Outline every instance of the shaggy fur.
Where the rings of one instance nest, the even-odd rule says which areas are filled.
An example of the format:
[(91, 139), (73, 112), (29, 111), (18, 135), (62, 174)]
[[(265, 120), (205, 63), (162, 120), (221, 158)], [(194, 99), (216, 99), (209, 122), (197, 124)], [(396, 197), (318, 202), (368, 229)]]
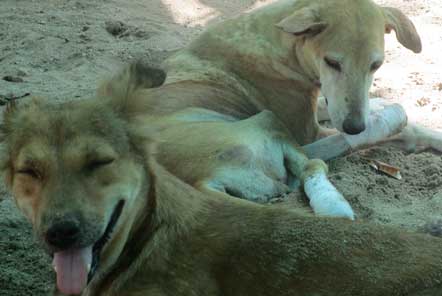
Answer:
[[(117, 203), (124, 201), (123, 210), (108, 243), (104, 246), (96, 273), (81, 295), (85, 296), (198, 295), (205, 296), (218, 295), (321, 295), (328, 296), (424, 295), (419, 293), (427, 289), (441, 294), (442, 267), (441, 240), (428, 235), (408, 233), (397, 229), (330, 218), (319, 218), (302, 212), (262, 205), (228, 197), (220, 193), (202, 193), (169, 173), (155, 161), (154, 146), (145, 131), (130, 123), (125, 106), (128, 100), (115, 101), (92, 100), (54, 105), (41, 102), (12, 107), (5, 115), (3, 150), (3, 170), (18, 205), (33, 224), (36, 233), (46, 250), (51, 254), (56, 251), (47, 240), (47, 231), (59, 216), (79, 217), (82, 221), (77, 244), (95, 243), (109, 221), (110, 213)], [(102, 159), (112, 157), (113, 161), (96, 166)], [(56, 291), (53, 295), (64, 295)]]
[[(383, 33), (393, 29), (403, 45), (417, 52), (420, 48), (420, 41), (410, 21), (397, 10), (381, 8), (367, 0), (325, 1), (284, 1), (211, 28), (188, 47), (166, 62), (167, 79), (163, 72), (135, 63), (100, 88), (98, 98), (56, 105), (40, 100), (19, 106), (9, 105), (2, 128), (1, 164), (6, 183), (11, 190), (19, 207), (32, 223), (37, 237), (50, 255), (79, 249), (96, 250), (88, 284), (82, 287), (81, 296), (272, 295), (328, 296), (339, 295), (419, 295), (424, 289), (441, 294), (442, 267), (441, 240), (427, 235), (408, 233), (392, 228), (354, 223), (341, 219), (316, 218), (306, 213), (260, 205), (229, 197), (235, 196), (257, 201), (265, 201), (288, 190), (297, 177), (302, 182), (313, 175), (328, 171), (321, 160), (309, 160), (297, 144), (309, 144), (327, 133), (319, 128), (316, 116), (317, 95), (320, 89), (328, 96), (330, 116), (338, 129), (358, 130), (364, 125), (367, 99), (365, 92), (383, 53)], [(62, 272), (57, 270), (57, 290), (65, 289)], [(350, 71), (357, 79), (337, 79)], [(435, 147), (441, 147), (438, 136), (431, 133)], [(337, 76), (337, 65), (346, 73)]]
[[(317, 97), (320, 90), (327, 97), (328, 106), (322, 106), (324, 116), (328, 117), (341, 132), (345, 127), (351, 132), (360, 132), (368, 122), (369, 105), (368, 92), (374, 73), (384, 60), (384, 34), (394, 29), (400, 43), (415, 52), (421, 51), (420, 38), (410, 20), (397, 9), (380, 7), (369, 0), (324, 1), (284, 0), (247, 14), (211, 27), (184, 49), (165, 61), (164, 66), (168, 76), (160, 87), (150, 89), (129, 87), (131, 102), (127, 107), (133, 121), (158, 133), (160, 161), (171, 172), (202, 191), (216, 191), (262, 203), (288, 191), (296, 185), (295, 179), (303, 181), (308, 175), (327, 172), (325, 165), (319, 161), (311, 162), (308, 157), (327, 159), (354, 150), (341, 134), (326, 138), (326, 142), (317, 140), (337, 132), (321, 128), (318, 123)], [(442, 151), (442, 135), (409, 125), (396, 139), (405, 141), (408, 148), (417, 144)], [(124, 83), (135, 84), (134, 69), (128, 69), (101, 86), (98, 95), (102, 97), (117, 97), (122, 94), (119, 86)], [(298, 145), (306, 145), (302, 150)]]

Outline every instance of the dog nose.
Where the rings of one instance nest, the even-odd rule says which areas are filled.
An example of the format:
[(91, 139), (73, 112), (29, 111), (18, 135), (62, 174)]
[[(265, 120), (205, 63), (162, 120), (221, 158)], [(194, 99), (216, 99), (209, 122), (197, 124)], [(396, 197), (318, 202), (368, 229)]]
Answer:
[(59, 249), (64, 250), (69, 248), (73, 246), (79, 240), (80, 234), (80, 223), (75, 219), (65, 219), (53, 223), (46, 233), (46, 241), (52, 246)]
[(364, 131), (366, 127), (364, 121), (360, 120), (358, 120), (356, 121), (349, 118), (348, 118), (344, 120), (343, 127), (344, 132), (350, 135), (355, 135), (360, 133)]

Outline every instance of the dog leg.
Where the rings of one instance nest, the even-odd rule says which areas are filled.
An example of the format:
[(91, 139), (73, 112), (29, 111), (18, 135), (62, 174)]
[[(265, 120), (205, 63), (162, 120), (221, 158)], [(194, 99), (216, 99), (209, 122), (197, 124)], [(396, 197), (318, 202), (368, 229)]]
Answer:
[[(205, 173), (192, 184), (201, 191), (216, 192), (257, 202), (263, 203), (290, 191), (296, 181), (301, 181), (314, 212), (320, 215), (342, 217), (354, 219), (354, 214), (349, 204), (327, 179), (327, 166), (322, 160), (309, 160), (281, 121), (271, 111), (264, 111), (256, 115), (244, 120), (233, 122), (217, 122), (217, 132), (208, 134), (198, 145), (206, 147), (216, 144), (213, 148), (213, 155), (209, 157), (199, 157), (196, 159), (208, 159), (209, 163), (203, 166), (212, 168), (209, 174)], [(200, 133), (204, 130), (197, 131), (198, 125), (192, 125), (192, 133)], [(224, 139), (217, 143), (217, 139)], [(217, 137), (211, 140), (211, 136)], [(184, 153), (188, 155), (191, 151)]]
[(214, 177), (195, 186), (201, 189), (226, 193), (231, 196), (249, 200), (254, 202), (263, 203), (267, 202), (271, 199), (289, 192), (290, 190), (288, 186), (282, 182), (272, 179), (259, 170), (255, 170), (236, 168), (223, 168), (218, 170), (218, 171)]
[[(349, 204), (338, 190), (331, 184), (327, 178), (328, 167), (322, 160), (316, 159), (309, 159), (290, 136), (289, 132), (276, 116), (272, 112), (266, 111), (255, 117), (254, 126), (259, 127), (259, 129), (267, 132), (261, 133), (263, 136), (263, 143), (266, 142), (264, 134), (268, 134), (268, 140), (278, 145), (274, 147), (270, 146), (268, 151), (263, 151), (263, 154), (269, 156), (277, 150), (277, 146), (281, 147), (283, 159), (283, 165), (288, 176), (295, 176), (300, 179), (304, 187), (304, 190), (310, 202), (310, 204), (315, 214), (323, 216), (342, 217), (354, 220), (354, 213)], [(271, 163), (276, 163), (274, 159)]]
[(354, 213), (350, 205), (341, 194), (328, 179), (326, 174), (327, 174), (328, 169), (326, 165), (323, 161), (317, 159), (315, 160), (309, 160), (304, 169), (302, 180), (304, 186), (304, 190), (310, 201), (310, 205), (316, 215), (322, 216), (339, 217), (347, 218), (353, 220), (355, 217)]
[(383, 110), (371, 113), (367, 127), (365, 131), (356, 135), (351, 135), (343, 134), (344, 137), (349, 144), (354, 149), (358, 149), (367, 146), (371, 146), (385, 140), (387, 138), (397, 134), (404, 128), (407, 123), (407, 117), (405, 111), (401, 105), (397, 104), (393, 104), (384, 108)]
[[(442, 132), (423, 127), (417, 124), (409, 122), (400, 133), (385, 140), (384, 143), (391, 143), (405, 150), (410, 151), (420, 151), (428, 149), (432, 149), (437, 151), (442, 152)], [(374, 98), (370, 100), (370, 110), (379, 110), (387, 106), (391, 105), (385, 99), (381, 98)]]
[(341, 194), (328, 179), (327, 176), (328, 169), (326, 164), (320, 159), (309, 159), (294, 146), (287, 142), (284, 146), (284, 156), (286, 160), (287, 168), (291, 174), (299, 177), (303, 183), (304, 191), (309, 199), (311, 207), (316, 215), (322, 216), (339, 217), (346, 218), (354, 220), (355, 215), (350, 205)]
[[(415, 152), (430, 149), (437, 151), (442, 152), (442, 132), (426, 128), (417, 124), (409, 122), (400, 133), (377, 143), (378, 144), (388, 143), (398, 147), (407, 151)], [(324, 149), (318, 146), (314, 145), (315, 149), (312, 149), (313, 156), (316, 155), (320, 155), (328, 156), (327, 159), (333, 158), (348, 152), (350, 148), (347, 144), (341, 137), (335, 136), (322, 143), (321, 145), (325, 145)], [(317, 114), (318, 121), (330, 120), (330, 117), (328, 113), (326, 101), (324, 97), (318, 97)], [(371, 111), (380, 111), (386, 107), (393, 105), (382, 98), (373, 98), (369, 100)], [(324, 130), (321, 129), (318, 136), (319, 139), (333, 135), (333, 130), (324, 128)], [(326, 145), (334, 145), (333, 151), (327, 151), (331, 147)]]
[[(284, 160), (282, 164), (290, 181), (290, 176), (295, 176), (300, 179), (304, 187), (304, 190), (310, 202), (310, 204), (315, 214), (323, 216), (342, 217), (354, 220), (354, 213), (349, 204), (338, 190), (331, 184), (327, 178), (328, 167), (322, 160), (316, 159), (309, 159), (290, 136), (289, 132), (279, 119), (271, 112), (264, 111), (254, 117), (253, 126), (258, 127), (261, 131), (262, 139), (262, 143), (271, 142), (278, 145), (274, 146), (269, 146), (268, 150), (260, 152), (267, 158), (281, 147), (282, 156)], [(275, 160), (280, 157), (275, 157), (271, 163), (275, 164)]]
[(331, 159), (347, 153), (351, 151), (381, 143), (400, 132), (406, 124), (407, 118), (404, 110), (399, 104), (394, 104), (384, 108), (383, 110), (371, 113), (368, 125), (365, 131), (357, 135), (353, 135), (339, 134), (327, 137), (313, 143), (303, 146), (303, 148), (309, 158), (319, 158), (325, 160)]
[(386, 140), (385, 143), (391, 143), (407, 151), (412, 151), (412, 152), (425, 150), (430, 149), (440, 152), (442, 152), (442, 132), (437, 131), (430, 129), (424, 127), (416, 124), (410, 123), (398, 134)]

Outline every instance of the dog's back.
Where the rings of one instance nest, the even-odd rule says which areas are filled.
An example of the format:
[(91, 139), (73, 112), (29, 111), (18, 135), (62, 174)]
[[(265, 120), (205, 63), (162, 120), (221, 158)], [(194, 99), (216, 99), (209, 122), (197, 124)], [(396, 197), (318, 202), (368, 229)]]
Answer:
[[(156, 246), (148, 245), (149, 256), (133, 281), (128, 281), (123, 289), (131, 291), (138, 281), (144, 284), (146, 291), (161, 290), (160, 295), (256, 295), (263, 296), (278, 295), (359, 296), (408, 295), (430, 288), (442, 293), (442, 287), (437, 288), (442, 276), (442, 256), (440, 252), (442, 240), (428, 235), (404, 232), (395, 228), (352, 222), (341, 219), (317, 218), (308, 213), (269, 206), (262, 206), (239, 200), (197, 192), (154, 163), (155, 185), (158, 204), (180, 204), (177, 199), (200, 204), (194, 214), (179, 222), (183, 225), (165, 224), (159, 229), (157, 237), (152, 239)], [(182, 214), (192, 212), (189, 208), (176, 209)], [(174, 192), (182, 192), (177, 197)]]

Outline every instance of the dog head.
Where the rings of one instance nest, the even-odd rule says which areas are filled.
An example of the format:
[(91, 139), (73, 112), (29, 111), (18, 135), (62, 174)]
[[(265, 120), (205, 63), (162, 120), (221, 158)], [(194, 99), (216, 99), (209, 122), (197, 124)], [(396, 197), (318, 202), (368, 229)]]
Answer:
[(295, 47), (295, 53), (301, 64), (314, 81), (318, 81), (321, 86), (321, 91), (328, 101), (328, 109), (333, 125), (340, 131), (350, 134), (357, 134), (365, 130), (369, 113), (368, 94), (372, 81), (374, 72), (381, 66), (384, 60), (384, 34), (394, 30), (398, 40), (405, 47), (417, 53), (421, 51), (421, 41), (412, 22), (401, 12), (395, 8), (380, 7), (369, 0), (343, 0), (341, 1), (297, 1), (303, 6), (277, 24), (282, 30), (295, 36), (297, 40)]
[(117, 79), (106, 84), (108, 98), (96, 99), (57, 104), (50, 103), (40, 100), (9, 106), (5, 113), (2, 127), (1, 160), (3, 174), (19, 208), (31, 222), (35, 233), (45, 249), (53, 258), (53, 263), (57, 276), (57, 286), (59, 291), (67, 295), (81, 294), (95, 273), (101, 273), (117, 260), (129, 235), (133, 222), (145, 206), (146, 186), (146, 170), (141, 149), (136, 143), (125, 116), (125, 96), (139, 83), (129, 76), (138, 69), (132, 66)]

